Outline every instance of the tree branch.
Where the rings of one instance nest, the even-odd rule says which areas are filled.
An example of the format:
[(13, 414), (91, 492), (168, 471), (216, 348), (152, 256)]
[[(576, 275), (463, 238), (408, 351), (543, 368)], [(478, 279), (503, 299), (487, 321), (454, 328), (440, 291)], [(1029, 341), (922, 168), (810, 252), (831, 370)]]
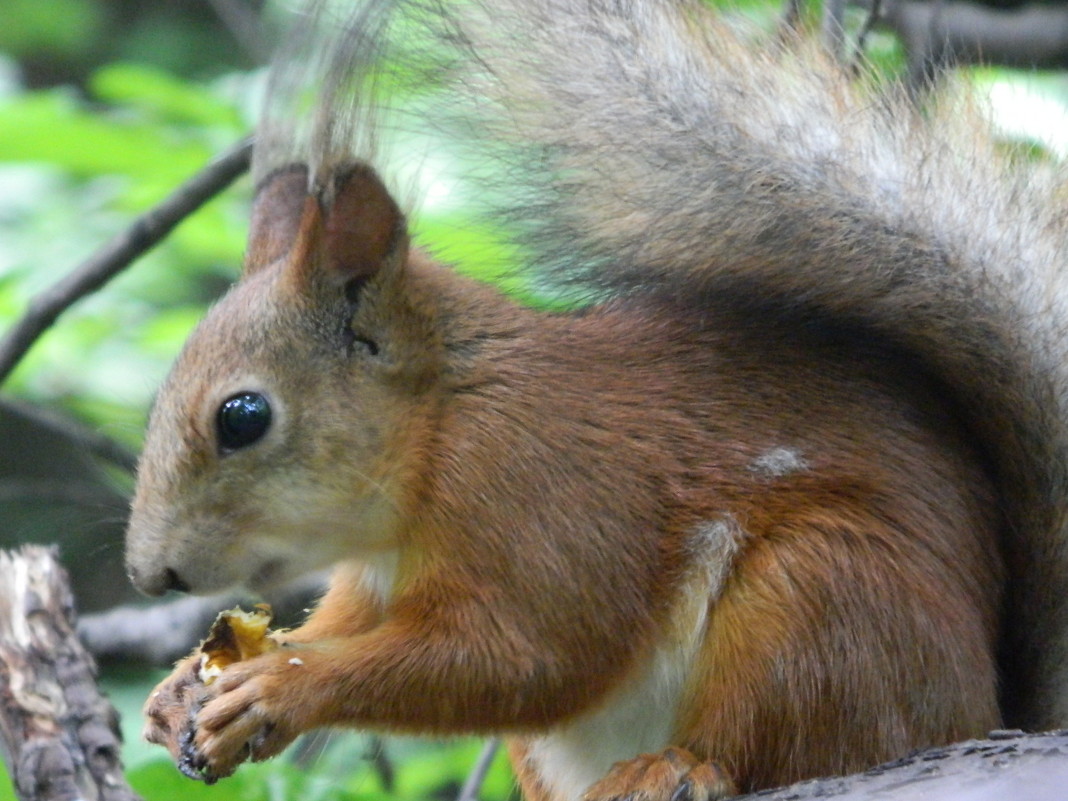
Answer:
[[(220, 611), (239, 604), (252, 602), (247, 594), (226, 593), (212, 596), (182, 596), (145, 606), (119, 606), (107, 611), (83, 615), (78, 626), (79, 635), (91, 653), (100, 661), (127, 660), (165, 666), (188, 654), (205, 635)], [(264, 599), (273, 606), (276, 621), (283, 627), (299, 624), (306, 616), (307, 610), (323, 592), (326, 576), (316, 572), (277, 589)]]
[(480, 791), (499, 748), (501, 740), (495, 737), (486, 740), (476, 762), (464, 783), (457, 797), (457, 801), (478, 801)]
[(71, 801), (88, 798), (104, 801), (140, 801), (125, 782), (122, 770), (117, 713), (96, 689), (94, 661), (74, 634), (74, 607), (66, 576), (50, 548), (26, 547), (17, 552), (0, 551), (0, 749), (20, 801)]
[(858, 774), (807, 781), (775, 790), (737, 797), (736, 801), (801, 801), (832, 798), (838, 801), (872, 801), (892, 799), (911, 801), (922, 798), (943, 801), (960, 801), (983, 798), (1017, 798), (1032, 801), (1062, 801), (1068, 786), (1068, 730), (1041, 734), (1026, 734), (1017, 731), (993, 732), (988, 740), (974, 740), (943, 747), (928, 748), (896, 761)]
[[(1061, 69), (1068, 68), (1068, 8), (1062, 5), (1031, 5), (1009, 10), (985, 7), (980, 4), (965, 2), (923, 2), (919, 0), (897, 0), (885, 3), (881, 23), (900, 37), (908, 53), (911, 75), (914, 81), (929, 77), (937, 66), (952, 64), (993, 64), (1011, 67)], [(871, 0), (857, 3), (870, 8)]]
[(80, 299), (100, 287), (166, 236), (177, 224), (249, 169), (252, 139), (245, 139), (220, 156), (161, 203), (140, 217), (124, 232), (114, 238), (67, 276), (31, 300), (28, 310), (0, 343), (0, 384), (4, 381), (39, 336), (53, 324), (60, 314)]

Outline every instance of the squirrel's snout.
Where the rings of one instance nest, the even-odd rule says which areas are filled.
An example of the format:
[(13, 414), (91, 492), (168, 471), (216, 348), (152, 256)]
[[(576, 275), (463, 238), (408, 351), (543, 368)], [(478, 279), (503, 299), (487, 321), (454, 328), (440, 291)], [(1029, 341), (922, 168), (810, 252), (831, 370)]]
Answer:
[(159, 596), (170, 590), (175, 590), (181, 592), (190, 592), (190, 585), (180, 577), (174, 569), (167, 567), (157, 571), (147, 572), (141, 571), (134, 567), (130, 567), (129, 574), (131, 581), (137, 589), (151, 596)]
[(191, 589), (189, 585), (180, 577), (176, 571), (169, 567), (164, 570), (165, 589), (188, 593)]

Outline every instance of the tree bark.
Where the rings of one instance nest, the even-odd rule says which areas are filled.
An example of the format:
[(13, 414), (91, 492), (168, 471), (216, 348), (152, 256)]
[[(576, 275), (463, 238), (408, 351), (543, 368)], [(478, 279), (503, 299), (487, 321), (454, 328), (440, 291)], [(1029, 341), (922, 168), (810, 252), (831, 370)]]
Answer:
[(1068, 796), (1068, 730), (1039, 734), (1027, 734), (1016, 731), (993, 732), (988, 740), (976, 740), (922, 750), (900, 760), (857, 774), (809, 781), (774, 790), (738, 797), (735, 801), (801, 801), (832, 798), (838, 801), (997, 801), (1001, 799), (1019, 799), (1029, 801), (1064, 801)]
[(74, 634), (74, 606), (66, 577), (51, 548), (25, 547), (16, 552), (0, 551), (0, 750), (21, 801), (138, 801), (138, 796), (127, 786), (122, 770), (117, 713), (96, 689), (96, 664)]
[(902, 38), (911, 56), (925, 50), (927, 57), (951, 64), (993, 64), (1021, 68), (1068, 69), (1068, 8), (1060, 4), (1031, 5), (1009, 10), (986, 7), (978, 2), (925, 2), (921, 0), (896, 0), (885, 5), (884, 22)]

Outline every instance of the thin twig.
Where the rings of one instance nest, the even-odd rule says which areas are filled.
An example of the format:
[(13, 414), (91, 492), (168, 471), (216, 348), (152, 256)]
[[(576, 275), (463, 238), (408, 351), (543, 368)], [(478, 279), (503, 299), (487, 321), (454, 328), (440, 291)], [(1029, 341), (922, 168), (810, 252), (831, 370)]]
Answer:
[(487, 740), (471, 772), (468, 776), (458, 796), (456, 801), (477, 801), (480, 790), (500, 745), (500, 738), (492, 738)]
[(383, 738), (378, 735), (371, 735), (367, 751), (366, 757), (379, 780), (384, 791), (388, 794), (393, 794), (396, 784), (396, 769), (387, 752)]
[(28, 310), (0, 343), (0, 385), (5, 380), (39, 336), (53, 324), (60, 314), (80, 299), (100, 287), (166, 236), (177, 224), (226, 187), (249, 168), (252, 139), (244, 139), (190, 179), (164, 201), (140, 217), (124, 232), (114, 238), (64, 278), (31, 300)]

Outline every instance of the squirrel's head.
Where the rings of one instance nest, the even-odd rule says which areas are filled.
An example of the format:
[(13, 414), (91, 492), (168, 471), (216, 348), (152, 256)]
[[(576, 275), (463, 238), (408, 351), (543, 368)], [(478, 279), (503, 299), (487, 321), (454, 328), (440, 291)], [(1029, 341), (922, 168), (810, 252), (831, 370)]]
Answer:
[(411, 268), (403, 215), (372, 169), (351, 162), (312, 177), (304, 166), (291, 166), (270, 174), (256, 194), (244, 277), (211, 311), (189, 340), (155, 403), (143, 452), (127, 538), (127, 567), (135, 585), (153, 595), (172, 589), (211, 592), (237, 584), (266, 586), (353, 556), (395, 546), (399, 474), (413, 463), (398, 452), (417, 457), (419, 430), (432, 414), (441, 346), (432, 305), (409, 290)]

